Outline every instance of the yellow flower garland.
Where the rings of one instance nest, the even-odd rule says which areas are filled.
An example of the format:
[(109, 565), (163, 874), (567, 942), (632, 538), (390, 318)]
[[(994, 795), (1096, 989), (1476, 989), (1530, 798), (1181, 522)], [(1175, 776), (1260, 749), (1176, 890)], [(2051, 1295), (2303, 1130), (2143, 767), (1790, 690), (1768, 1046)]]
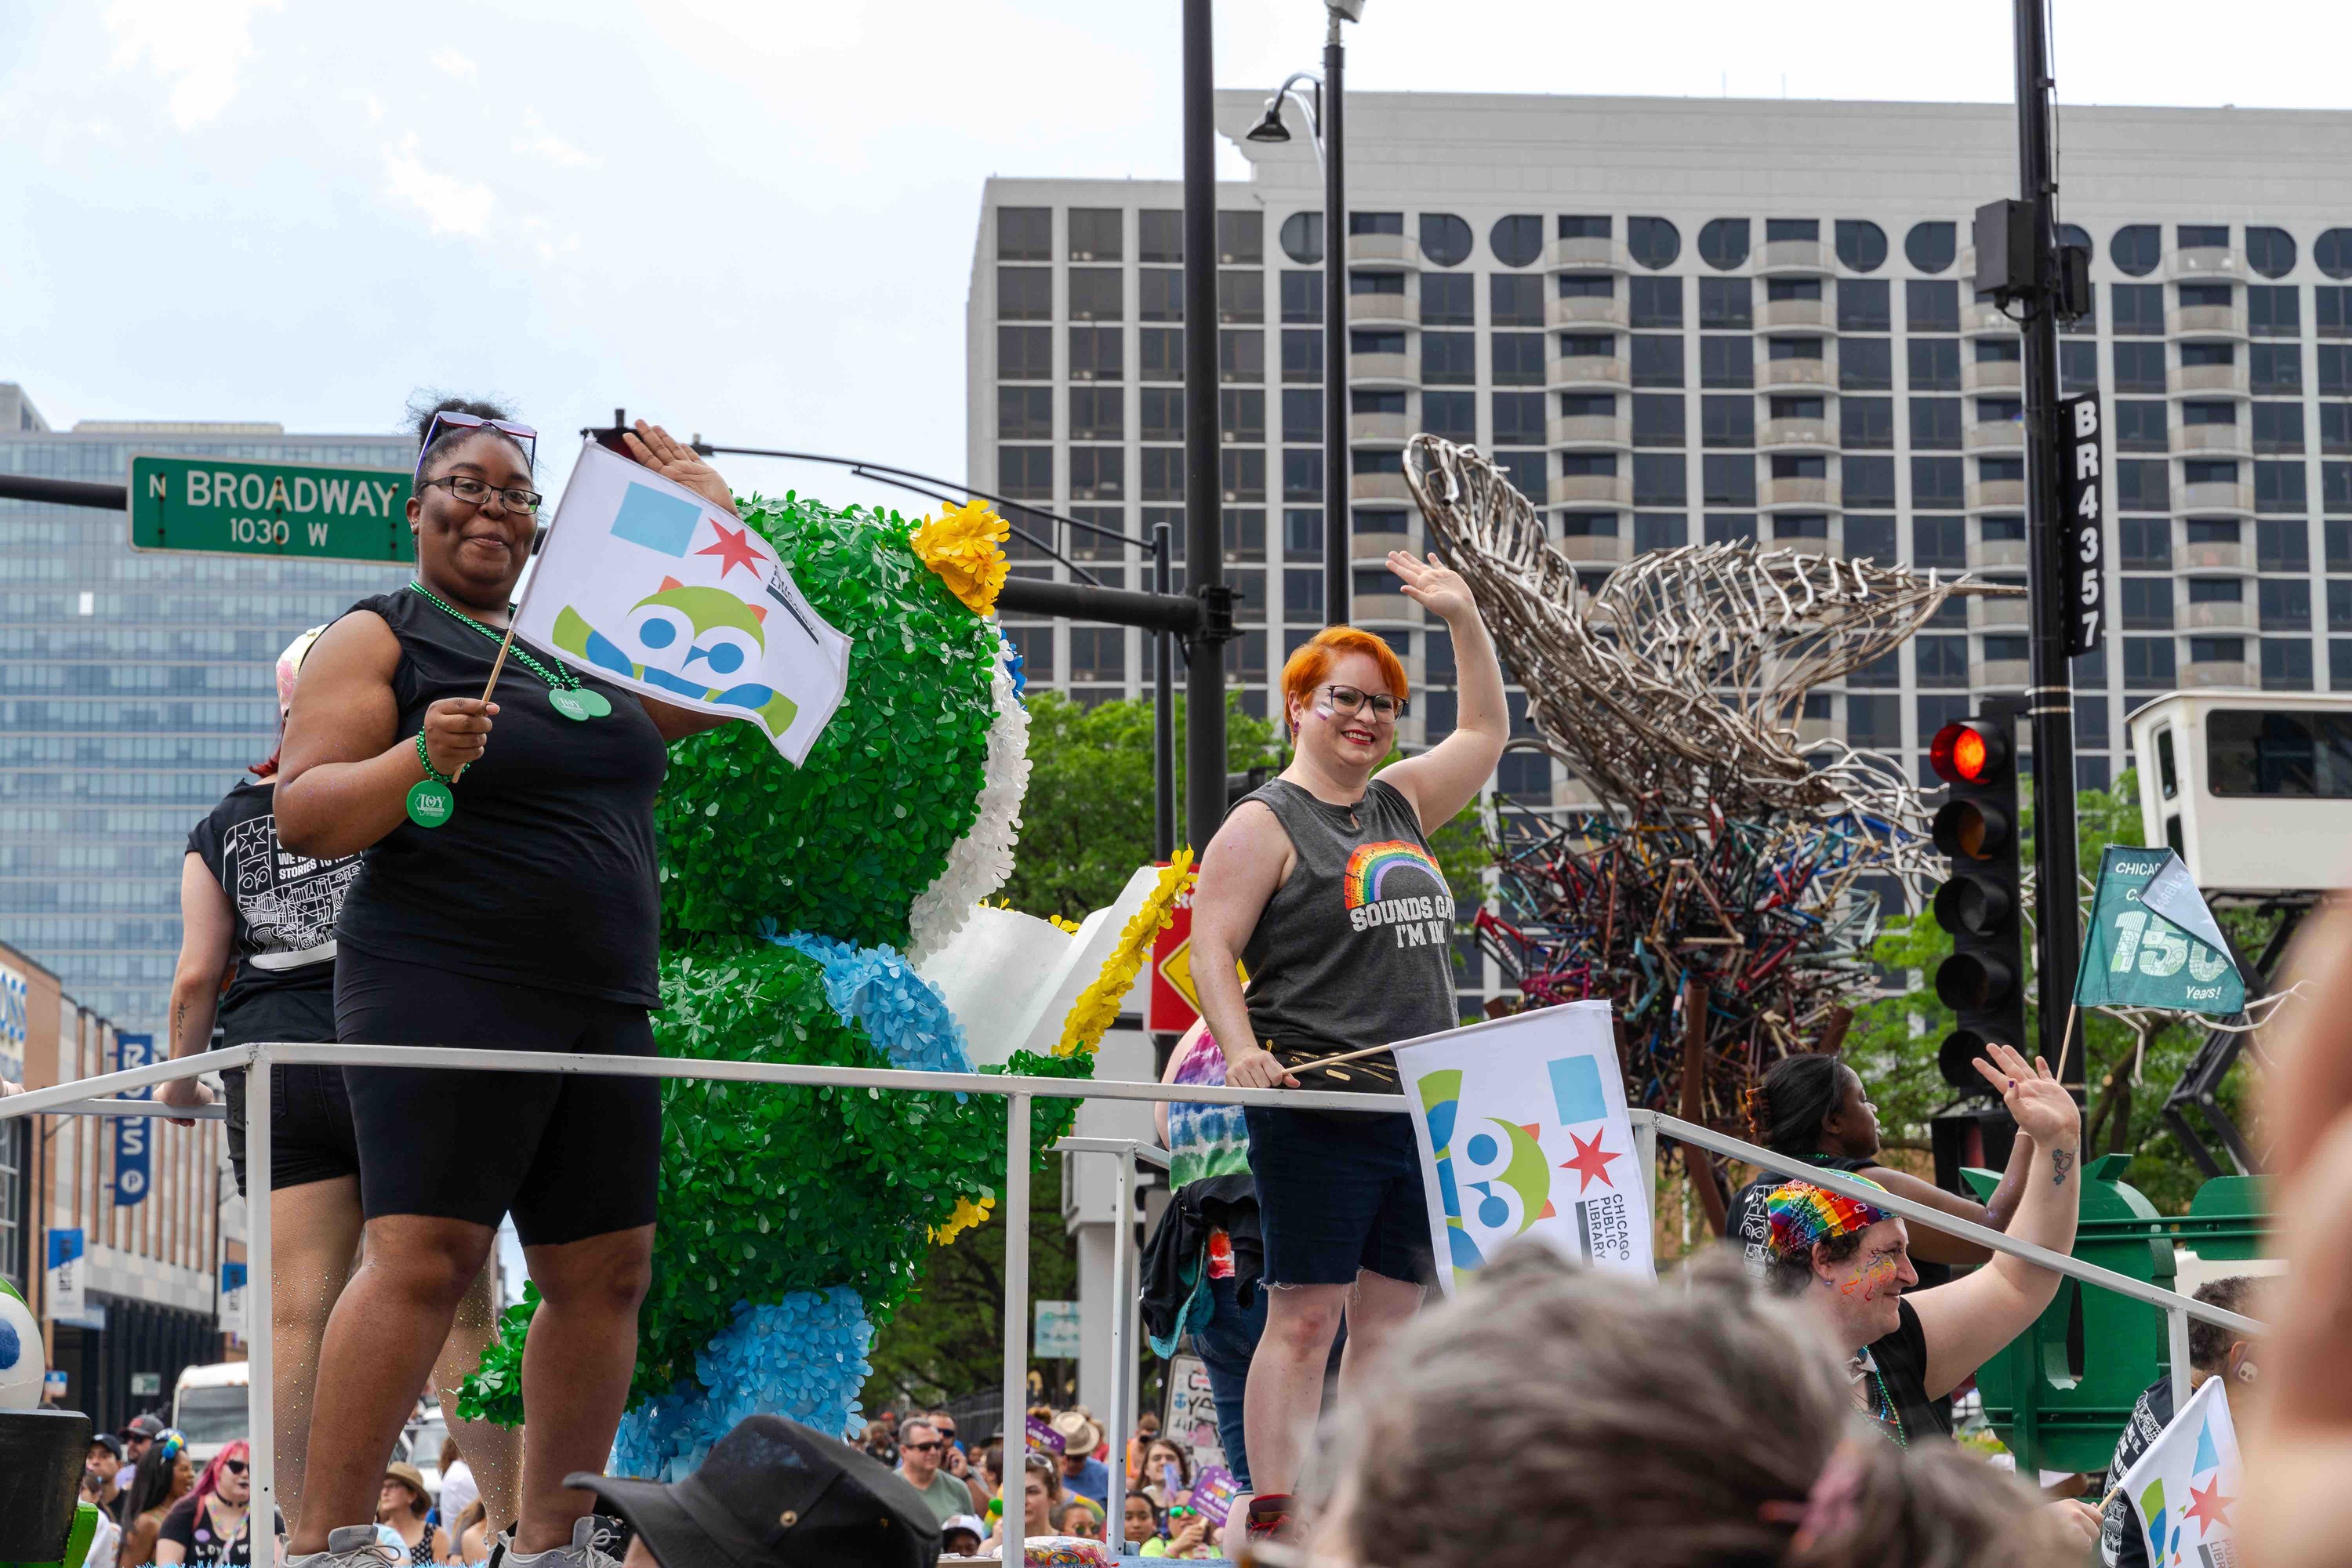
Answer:
[(1063, 1058), (1095, 1051), (1118, 1016), (1119, 1005), (1149, 957), (1155, 933), (1171, 925), (1174, 902), (1192, 886), (1196, 875), (1190, 849), (1178, 849), (1171, 864), (1161, 871), (1157, 884), (1143, 906), (1122, 931), (1118, 943), (1091, 984), (1080, 994), (1067, 1017), (1053, 1054)]
[(959, 1196), (954, 1211), (944, 1225), (929, 1228), (930, 1239), (936, 1244), (943, 1246), (952, 1242), (964, 1232), (986, 1223), (996, 1200), (992, 1197), (984, 1197), (975, 1203), (968, 1197)]
[(912, 548), (959, 599), (980, 616), (990, 616), (1010, 569), (1002, 545), (1009, 537), (1009, 524), (984, 501), (971, 500), (960, 506), (949, 504), (939, 518), (924, 521), (911, 537)]

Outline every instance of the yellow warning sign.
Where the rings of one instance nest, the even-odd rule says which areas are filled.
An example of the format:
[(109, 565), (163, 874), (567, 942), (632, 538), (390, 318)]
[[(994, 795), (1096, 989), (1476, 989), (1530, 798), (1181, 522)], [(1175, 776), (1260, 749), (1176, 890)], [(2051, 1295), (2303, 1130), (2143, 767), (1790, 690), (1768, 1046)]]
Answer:
[(1198, 994), (1191, 972), (1191, 943), (1188, 937), (1169, 952), (1160, 961), (1160, 973), (1178, 992), (1188, 1005), (1197, 1013), (1199, 1006)]

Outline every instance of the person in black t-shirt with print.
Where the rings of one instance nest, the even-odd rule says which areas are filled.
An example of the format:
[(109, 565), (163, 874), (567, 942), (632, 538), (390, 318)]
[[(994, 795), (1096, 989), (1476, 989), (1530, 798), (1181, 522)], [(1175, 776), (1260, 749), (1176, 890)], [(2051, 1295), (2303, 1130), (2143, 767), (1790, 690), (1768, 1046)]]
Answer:
[[(1773, 1288), (1807, 1304), (1826, 1324), (1847, 1362), (1856, 1405), (1885, 1438), (1899, 1445), (1949, 1437), (1948, 1427), (1932, 1402), (1949, 1394), (2039, 1317), (2056, 1294), (2060, 1276), (2005, 1254), (1951, 1283), (1907, 1294), (1918, 1281), (1908, 1258), (1909, 1231), (1902, 1217), (1802, 1181), (1778, 1186), (1766, 1200), (1773, 1236)], [(2008, 1234), (2063, 1255), (2071, 1252), (2078, 1220), (2080, 1110), (2044, 1063), (1995, 1042), (1974, 1065), (2033, 1143), (2032, 1162)], [(2099, 1536), (2098, 1511), (2074, 1499), (2053, 1505), (2088, 1543)]]
[[(250, 1449), (245, 1440), (227, 1443), (208, 1464), (192, 1492), (172, 1508), (159, 1528), (152, 1553), (156, 1568), (248, 1568), (252, 1562)], [(265, 1563), (273, 1559), (275, 1535), (283, 1531), (282, 1513), (278, 1519), (270, 1550), (264, 1554)]]
[[(310, 658), (290, 714), (277, 800), (278, 831), (289, 849), (319, 858), (362, 856), (337, 923), (335, 1022), (342, 1043), (652, 1057), (659, 935), (654, 811), (671, 742), (727, 721), (636, 697), (517, 637), (499, 662), (542, 499), (533, 486), (534, 432), (489, 405), (446, 401), (418, 412), (420, 447), (407, 517), (416, 541), (416, 579), (402, 590), (363, 600), (328, 628)], [(638, 1308), (649, 1279), (662, 1130), (657, 1080), (645, 1078), (354, 1067), (343, 1072), (359, 1148), (365, 1253), (331, 1313), (320, 1357), (304, 1500), (288, 1559), (307, 1568), (382, 1568), (368, 1521), (399, 1428), (504, 1215), (511, 1215), (541, 1297), (525, 1371), (525, 1479), (507, 1568), (609, 1568), (584, 1520), (593, 1500), (559, 1478), (605, 1464), (635, 1368)], [(690, 448), (641, 420), (624, 443), (635, 459), (735, 517), (729, 488)]]

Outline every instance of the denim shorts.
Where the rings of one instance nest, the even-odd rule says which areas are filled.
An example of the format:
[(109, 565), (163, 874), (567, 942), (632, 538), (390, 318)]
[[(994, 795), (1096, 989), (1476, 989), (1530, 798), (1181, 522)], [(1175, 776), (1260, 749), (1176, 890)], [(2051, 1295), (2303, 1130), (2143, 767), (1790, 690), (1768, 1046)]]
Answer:
[(1406, 1282), (1428, 1284), (1433, 1278), (1430, 1231), (1417, 1143), (1410, 1118), (1401, 1114), (1324, 1112), (1249, 1107), (1250, 1164), (1257, 1184), (1265, 1251), (1265, 1281), (1280, 1285), (1347, 1285), (1362, 1270)]

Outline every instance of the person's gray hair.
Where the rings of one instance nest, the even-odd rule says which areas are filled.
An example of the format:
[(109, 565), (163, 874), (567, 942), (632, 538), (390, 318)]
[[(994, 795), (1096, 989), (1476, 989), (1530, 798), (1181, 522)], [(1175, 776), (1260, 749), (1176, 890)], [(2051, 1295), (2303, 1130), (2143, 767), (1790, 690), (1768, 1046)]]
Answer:
[[(1792, 1568), (2003, 1568), (2071, 1562), (2035, 1518), (2038, 1497), (1927, 1432), (1905, 1449), (1860, 1426), (1847, 1381), (1820, 1331), (1794, 1307), (1761, 1299), (1733, 1259), (1707, 1259), (1659, 1287), (1576, 1267), (1543, 1247), (1523, 1243), (1465, 1282), (1456, 1301), (1424, 1314), (1390, 1349), (1349, 1423), (1333, 1526), (1383, 1568), (1551, 1568), (1562, 1563), (1641, 1562), (1647, 1568), (1787, 1563)], [(1854, 1468), (1851, 1510), (1794, 1549), (1804, 1504), (1843, 1441)]]
[(914, 1432), (919, 1428), (937, 1434), (937, 1428), (925, 1416), (916, 1415), (905, 1418), (900, 1422), (897, 1431), (897, 1443), (903, 1449), (912, 1439)]

